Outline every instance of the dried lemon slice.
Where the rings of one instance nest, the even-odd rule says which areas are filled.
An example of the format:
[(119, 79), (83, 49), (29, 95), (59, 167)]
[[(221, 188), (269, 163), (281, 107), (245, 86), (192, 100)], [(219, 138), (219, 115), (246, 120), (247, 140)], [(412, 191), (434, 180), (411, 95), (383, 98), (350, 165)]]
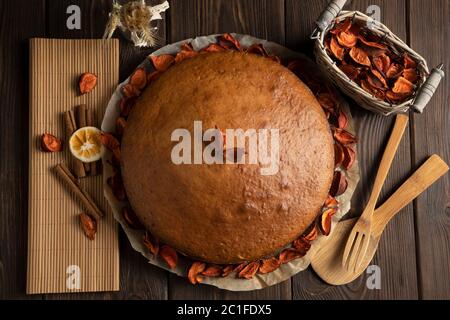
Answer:
[(102, 156), (104, 152), (104, 148), (100, 141), (101, 132), (98, 128), (92, 127), (83, 127), (73, 133), (69, 141), (70, 150), (73, 156), (81, 161), (86, 163), (93, 162), (99, 160)]

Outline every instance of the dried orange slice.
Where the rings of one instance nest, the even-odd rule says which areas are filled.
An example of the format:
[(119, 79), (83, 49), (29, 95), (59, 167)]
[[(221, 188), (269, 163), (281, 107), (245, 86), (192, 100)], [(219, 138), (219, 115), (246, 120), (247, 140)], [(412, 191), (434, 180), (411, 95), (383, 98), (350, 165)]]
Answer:
[(101, 142), (100, 138), (101, 132), (98, 128), (92, 127), (83, 127), (78, 130), (74, 132), (69, 141), (70, 150), (73, 156), (81, 161), (86, 163), (93, 162), (99, 160), (102, 156), (104, 152), (104, 147)]

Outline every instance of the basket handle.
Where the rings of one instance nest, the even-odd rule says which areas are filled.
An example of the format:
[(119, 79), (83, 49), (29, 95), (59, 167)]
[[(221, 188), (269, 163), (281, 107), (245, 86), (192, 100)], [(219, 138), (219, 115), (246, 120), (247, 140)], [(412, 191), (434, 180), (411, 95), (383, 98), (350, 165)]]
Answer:
[(312, 40), (313, 39), (317, 36), (317, 31), (323, 31), (329, 26), (333, 19), (335, 19), (344, 6), (346, 2), (346, 0), (332, 0), (321, 14), (319, 18), (316, 22), (317, 27), (316, 27), (311, 36)]
[(422, 86), (421, 86), (412, 106), (415, 112), (422, 113), (426, 106), (429, 102), (434, 94), (440, 82), (445, 75), (443, 68), (443, 64), (440, 65), (433, 69), (430, 75)]

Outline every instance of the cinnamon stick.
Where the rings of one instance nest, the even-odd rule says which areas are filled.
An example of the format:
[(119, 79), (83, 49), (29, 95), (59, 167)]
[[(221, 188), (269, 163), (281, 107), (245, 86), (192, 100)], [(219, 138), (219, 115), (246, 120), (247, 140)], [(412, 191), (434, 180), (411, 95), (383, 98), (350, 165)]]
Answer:
[[(83, 104), (75, 107), (75, 112), (77, 119), (77, 126), (78, 128), (82, 128), (86, 126), (87, 125), (86, 121), (87, 115), (87, 110), (86, 105)], [(84, 169), (87, 175), (88, 174), (89, 174), (91, 168), (89, 163), (84, 163)]]
[(77, 179), (73, 175), (65, 164), (61, 163), (56, 166), (55, 170), (57, 174), (63, 181), (67, 186), (76, 196), (80, 200), (87, 211), (98, 220), (105, 214), (101, 211), (95, 203), (91, 196), (81, 187)]
[[(75, 113), (71, 110), (64, 112), (64, 117), (66, 129), (66, 137), (67, 135), (66, 141), (69, 141), (71, 135), (75, 132), (77, 128), (74, 114)], [(86, 176), (86, 172), (85, 172), (83, 163), (80, 160), (73, 157), (72, 165), (75, 175), (79, 178), (87, 177)]]

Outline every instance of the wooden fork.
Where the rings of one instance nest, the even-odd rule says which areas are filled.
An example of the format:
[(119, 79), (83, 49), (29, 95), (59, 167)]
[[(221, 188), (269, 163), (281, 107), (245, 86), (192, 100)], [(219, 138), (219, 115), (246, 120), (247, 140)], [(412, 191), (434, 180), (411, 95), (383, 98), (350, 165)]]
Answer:
[(380, 193), (403, 135), (408, 122), (408, 116), (405, 114), (400, 114), (396, 116), (395, 124), (385, 150), (378, 170), (369, 200), (362, 214), (353, 228), (347, 241), (344, 251), (342, 262), (343, 267), (350, 271), (354, 271), (358, 269), (364, 258), (369, 245), (372, 225), (372, 217)]

